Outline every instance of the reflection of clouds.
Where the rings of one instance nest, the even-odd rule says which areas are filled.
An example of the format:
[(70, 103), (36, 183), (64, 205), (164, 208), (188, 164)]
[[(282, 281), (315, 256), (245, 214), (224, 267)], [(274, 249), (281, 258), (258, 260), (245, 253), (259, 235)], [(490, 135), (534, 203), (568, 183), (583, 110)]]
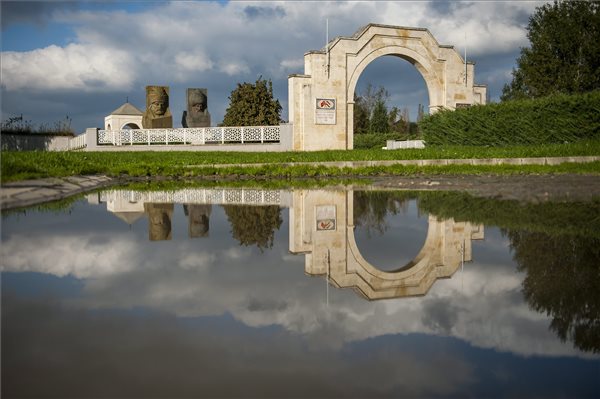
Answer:
[(81, 278), (108, 276), (136, 269), (139, 265), (135, 254), (130, 249), (136, 244), (131, 240), (125, 237), (120, 238), (104, 234), (93, 234), (86, 236), (54, 236), (32, 237), (21, 234), (16, 234), (11, 236), (9, 240), (3, 241), (0, 250), (0, 257), (2, 258), (3, 270), (23, 272), (30, 271), (53, 274), (60, 277), (70, 275)]
[[(476, 346), (527, 355), (573, 355), (578, 353), (569, 343), (563, 344), (548, 330), (549, 320), (545, 315), (530, 310), (520, 292), (523, 275), (516, 273), (514, 264), (468, 263), (450, 279), (437, 281), (425, 297), (369, 302), (362, 300), (350, 290), (327, 289), (324, 279), (304, 276), (303, 255), (291, 256), (287, 250), (287, 220), (276, 235), (273, 249), (259, 256), (257, 248), (240, 246), (218, 234), (212, 234), (206, 241), (180, 240), (167, 243), (153, 243), (121, 234), (94, 233), (60, 234), (53, 236), (26, 236), (14, 234), (4, 241), (0, 250), (5, 271), (33, 271), (63, 276), (71, 274), (84, 280), (84, 296), (77, 299), (80, 306), (96, 308), (123, 308), (146, 307), (188, 317), (230, 314), (247, 325), (254, 327), (279, 325), (292, 332), (311, 336), (310, 345), (316, 348), (329, 348), (388, 334), (422, 333), (460, 338)], [(503, 242), (491, 242), (494, 253), (508, 250)], [(226, 223), (222, 212), (218, 212), (211, 222), (216, 225)], [(489, 240), (505, 240), (498, 235), (488, 234)]]
[[(62, 307), (55, 302), (31, 301), (8, 296), (3, 305), (7, 315), (6, 324), (3, 328), (3, 342), (11, 343), (3, 353), (3, 394), (18, 389), (22, 397), (85, 397), (92, 393), (98, 397), (134, 397), (247, 397), (256, 395), (263, 397), (374, 397), (379, 395), (405, 397), (457, 394), (468, 390), (470, 384), (476, 382), (475, 370), (460, 350), (450, 345), (435, 344), (431, 338), (422, 338), (423, 344), (415, 345), (409, 340), (391, 339), (382, 346), (373, 346), (368, 342), (345, 346), (343, 350), (310, 346), (310, 340), (277, 330), (249, 330), (234, 322), (224, 325), (222, 320), (213, 319), (184, 322), (166, 313), (158, 312), (135, 314), (116, 312), (84, 312), (71, 307)], [(35, 383), (22, 383), (24, 378)], [(434, 343), (434, 349), (426, 343)]]

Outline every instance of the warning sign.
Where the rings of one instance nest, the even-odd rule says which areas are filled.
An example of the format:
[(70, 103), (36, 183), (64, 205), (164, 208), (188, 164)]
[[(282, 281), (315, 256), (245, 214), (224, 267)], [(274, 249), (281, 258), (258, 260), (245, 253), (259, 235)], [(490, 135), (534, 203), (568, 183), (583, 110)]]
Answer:
[(315, 121), (316, 124), (325, 124), (336, 125), (336, 100), (329, 98), (316, 98)]

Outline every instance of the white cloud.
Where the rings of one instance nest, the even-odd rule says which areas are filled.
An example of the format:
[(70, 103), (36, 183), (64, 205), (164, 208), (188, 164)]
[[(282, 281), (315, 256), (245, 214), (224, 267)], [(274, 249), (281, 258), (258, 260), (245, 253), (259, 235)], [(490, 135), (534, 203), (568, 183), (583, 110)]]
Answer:
[(98, 47), (91, 45), (71, 44), (64, 47), (52, 45), (45, 48), (26, 52), (2, 52), (2, 84), (8, 91), (30, 88), (45, 90), (63, 90), (106, 91), (130, 88), (134, 82), (135, 75), (131, 69), (132, 59), (128, 53), (115, 49)]
[(301, 70), (304, 66), (304, 62), (303, 58), (298, 57), (298, 58), (285, 59), (280, 62), (281, 69), (282, 68), (288, 70)]
[(249, 73), (250, 71), (249, 67), (242, 62), (241, 63), (231, 62), (222, 62), (224, 63), (220, 64), (219, 69), (223, 71), (225, 73), (230, 76), (235, 76), (237, 75)]
[(201, 72), (206, 71), (212, 69), (213, 65), (212, 61), (206, 56), (202, 54), (178, 53), (175, 57), (175, 62), (178, 68), (188, 71), (193, 72)]
[(212, 72), (215, 64), (230, 77), (247, 74), (254, 68), (270, 71), (273, 60), (283, 68), (302, 71), (302, 53), (323, 46), (325, 39), (325, 18), (330, 18), (331, 35), (350, 35), (361, 26), (370, 22), (429, 28), (440, 43), (463, 47), (465, 32), (470, 53), (476, 55), (513, 50), (526, 42), (524, 27), (517, 24), (512, 17), (525, 11), (532, 11), (536, 3), (519, 4), (491, 2), (461, 3), (461, 7), (451, 7), (448, 14), (440, 14), (432, 11), (429, 2), (329, 2), (316, 7), (316, 3), (308, 2), (275, 3), (271, 2), (242, 3), (233, 2), (223, 6), (212, 3), (185, 3), (175, 2), (157, 6), (148, 11), (130, 14), (121, 11), (107, 12), (75, 11), (59, 13), (58, 21), (75, 26), (79, 42), (62, 47), (54, 46), (23, 53), (4, 52), (2, 69), (7, 90), (17, 90), (23, 88), (97, 90), (99, 86), (107, 90), (127, 87), (153, 76), (168, 76), (172, 71), (174, 61), (179, 72)]

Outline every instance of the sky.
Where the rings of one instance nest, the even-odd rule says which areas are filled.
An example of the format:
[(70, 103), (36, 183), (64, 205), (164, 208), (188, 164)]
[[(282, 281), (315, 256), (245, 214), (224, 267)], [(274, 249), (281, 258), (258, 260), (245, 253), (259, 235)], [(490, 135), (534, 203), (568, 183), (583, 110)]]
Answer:
[[(103, 1), (1, 1), (1, 102), (2, 120), (22, 114), (24, 119), (35, 125), (44, 124), (52, 126), (68, 117), (75, 132), (80, 133), (88, 127), (103, 127), (105, 117), (127, 100), (143, 111), (145, 107), (145, 85), (161, 85), (170, 86), (170, 106), (175, 127), (181, 127), (181, 115), (185, 107), (185, 89), (196, 87), (208, 89), (208, 108), (214, 125), (221, 122), (229, 103), (229, 96), (239, 83), (254, 82), (260, 77), (273, 81), (274, 95), (283, 106), (282, 119), (288, 119), (288, 75), (304, 73), (303, 57), (306, 52), (323, 48), (327, 37), (349, 36), (368, 23), (428, 28), (440, 44), (453, 45), (463, 55), (466, 47), (468, 61), (475, 62), (475, 83), (487, 85), (490, 101), (498, 101), (503, 85), (509, 82), (521, 47), (527, 47), (526, 27), (530, 16), (544, 1), (481, 1), (477, 2), (415, 1), (324, 2), (320, 1), (257, 2), (243, 1)], [(370, 83), (376, 87), (384, 86), (390, 95), (387, 106), (408, 107), (412, 120), (416, 119), (418, 104), (428, 105), (429, 101), (424, 80), (412, 65), (396, 57), (382, 57), (372, 62), (359, 78), (359, 93)]]

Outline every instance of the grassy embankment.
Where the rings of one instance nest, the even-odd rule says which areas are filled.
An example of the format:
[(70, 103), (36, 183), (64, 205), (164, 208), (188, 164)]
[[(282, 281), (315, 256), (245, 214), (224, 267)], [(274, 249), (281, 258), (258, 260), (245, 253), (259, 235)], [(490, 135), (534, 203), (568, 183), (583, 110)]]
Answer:
[[(589, 140), (569, 144), (501, 147), (445, 146), (414, 150), (366, 150), (274, 153), (182, 152), (3, 152), (1, 162), (2, 167), (1, 178), (3, 182), (45, 177), (62, 177), (74, 175), (103, 174), (116, 177), (124, 175), (137, 177), (152, 176), (191, 177), (204, 176), (227, 176), (261, 178), (338, 177), (361, 175), (374, 176), (385, 174), (406, 175), (422, 174), (539, 173), (600, 173), (600, 162), (583, 164), (541, 165), (522, 166), (518, 165), (486, 166), (457, 165), (439, 166), (404, 166), (400, 165), (361, 167), (352, 169), (312, 165), (298, 165), (299, 162), (360, 161), (416, 159), (450, 159), (581, 156), (600, 155), (600, 140)], [(264, 164), (256, 167), (237, 165), (253, 163)], [(218, 168), (213, 165), (231, 165)]]

